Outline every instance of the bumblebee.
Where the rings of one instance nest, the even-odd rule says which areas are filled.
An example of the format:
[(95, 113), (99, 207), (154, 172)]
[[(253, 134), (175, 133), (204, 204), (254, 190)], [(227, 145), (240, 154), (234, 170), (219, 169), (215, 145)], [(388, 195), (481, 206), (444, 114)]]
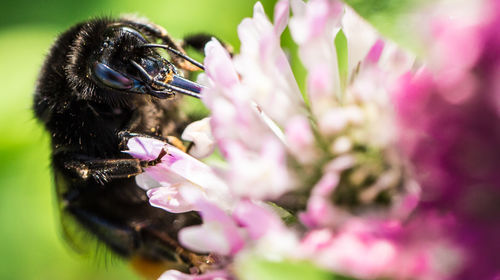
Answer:
[(128, 139), (133, 136), (146, 136), (158, 138), (184, 148), (178, 137), (190, 120), (179, 110), (179, 103), (185, 95), (199, 98), (202, 87), (183, 76), (193, 71), (203, 70), (203, 65), (186, 55), (184, 48), (190, 46), (200, 50), (211, 37), (207, 34), (188, 37), (181, 45), (169, 37), (164, 29), (146, 20), (125, 17), (117, 19), (103, 18), (95, 19), (75, 25), (58, 37), (52, 47), (41, 70), (34, 96), (34, 112), (51, 136), (51, 160), (64, 236), (79, 250), (82, 246), (77, 241), (82, 231), (92, 235), (118, 255), (131, 261), (133, 265), (150, 277), (156, 277), (166, 269), (201, 272), (213, 263), (213, 259), (207, 255), (196, 254), (185, 249), (178, 243), (177, 234), (182, 227), (202, 223), (196, 212), (173, 214), (150, 206), (145, 192), (136, 185), (134, 176), (142, 172), (144, 168), (155, 163), (137, 160), (124, 153)]

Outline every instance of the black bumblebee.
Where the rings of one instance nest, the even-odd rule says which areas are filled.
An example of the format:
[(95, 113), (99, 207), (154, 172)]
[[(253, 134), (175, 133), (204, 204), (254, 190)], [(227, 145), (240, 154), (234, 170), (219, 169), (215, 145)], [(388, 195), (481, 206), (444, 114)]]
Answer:
[(143, 168), (155, 163), (137, 160), (123, 152), (130, 136), (147, 135), (165, 140), (181, 148), (185, 147), (178, 137), (190, 120), (179, 110), (179, 103), (183, 95), (199, 97), (202, 87), (182, 76), (192, 71), (203, 70), (203, 66), (186, 55), (184, 47), (189, 46), (199, 49), (212, 37), (205, 35), (192, 36), (180, 44), (171, 39), (163, 28), (144, 20), (133, 18), (108, 19), (102, 18), (77, 24), (59, 36), (50, 51), (41, 71), (34, 97), (34, 111), (37, 118), (42, 121), (51, 136), (52, 163), (64, 234), (76, 247), (81, 228), (95, 236), (117, 254), (132, 261), (138, 267), (147, 267), (149, 276), (154, 277), (169, 267), (183, 271), (202, 271), (213, 263), (211, 256), (195, 254), (181, 247), (177, 240), (177, 233), (181, 228), (202, 222), (196, 212), (172, 214), (150, 206), (145, 192), (136, 185), (134, 176), (142, 172)]

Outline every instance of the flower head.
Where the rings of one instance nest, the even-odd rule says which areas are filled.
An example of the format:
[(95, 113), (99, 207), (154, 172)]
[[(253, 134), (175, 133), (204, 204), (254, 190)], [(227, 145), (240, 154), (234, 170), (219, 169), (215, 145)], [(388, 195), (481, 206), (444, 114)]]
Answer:
[[(496, 233), (500, 228), (500, 224), (496, 216), (500, 199), (499, 155), (497, 144), (500, 140), (499, 118), (497, 102), (500, 91), (498, 83), (500, 56), (500, 35), (495, 31), (500, 24), (499, 1), (486, 1), (492, 13), (485, 12), (484, 20), (451, 25), (441, 21), (436, 22), (436, 45), (430, 58), (436, 58), (429, 67), (420, 69), (417, 73), (408, 74), (401, 79), (395, 98), (401, 136), (400, 144), (408, 155), (414, 165), (423, 189), (423, 201), (419, 208), (421, 213), (438, 210), (453, 216), (458, 221), (455, 229), (449, 233), (459, 246), (466, 249), (464, 269), (458, 274), (464, 278), (492, 278), (498, 274), (499, 264), (494, 256), (497, 251)], [(457, 44), (461, 45), (460, 51), (456, 48)]]
[[(138, 184), (148, 190), (151, 204), (171, 212), (198, 211), (204, 223), (182, 229), (178, 237), (184, 247), (197, 252), (214, 254), (222, 259), (214, 269), (201, 276), (237, 277), (239, 264), (254, 258), (278, 262), (305, 260), (332, 273), (365, 279), (388, 278), (446, 279), (457, 275), (490, 277), (498, 273), (495, 255), (494, 238), (498, 223), (493, 219), (498, 197), (497, 152), (499, 107), (498, 96), (498, 37), (494, 27), (500, 17), (494, 13), (486, 24), (451, 27), (441, 21), (429, 21), (438, 36), (430, 57), (443, 57), (416, 72), (415, 58), (382, 37), (352, 10), (337, 0), (282, 1), (276, 4), (273, 24), (267, 17), (260, 2), (255, 5), (253, 17), (243, 20), (238, 29), (242, 51), (232, 57), (216, 39), (206, 45), (205, 73), (198, 80), (205, 85), (201, 98), (211, 112), (210, 117), (189, 126), (182, 137), (195, 143), (195, 149), (188, 152), (200, 159), (218, 148), (222, 158), (218, 164), (206, 163), (160, 141), (143, 138), (132, 139), (129, 145), (131, 155), (146, 160), (156, 160), (163, 149), (166, 154), (159, 163), (137, 177)], [(287, 26), (298, 46), (299, 56), (307, 71), (306, 92), (301, 93), (286, 55), (280, 45), (280, 36)], [(456, 42), (462, 42), (469, 51), (458, 61), (445, 55)], [(191, 276), (169, 271), (164, 276), (190, 279)], [(481, 254), (490, 256), (490, 260), (482, 261)], [(292, 11), (288, 26), (289, 4)]]

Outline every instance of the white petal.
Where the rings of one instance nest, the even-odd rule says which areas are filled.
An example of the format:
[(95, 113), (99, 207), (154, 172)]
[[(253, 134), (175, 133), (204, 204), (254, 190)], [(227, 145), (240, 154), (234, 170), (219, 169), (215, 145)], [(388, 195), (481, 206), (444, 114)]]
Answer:
[(348, 54), (349, 76), (353, 73), (354, 69), (364, 58), (377, 39), (378, 35), (373, 27), (372, 27), (363, 19), (353, 11), (351, 7), (345, 6), (345, 13), (342, 20), (342, 24), (343, 30), (347, 39), (348, 47)]
[(215, 140), (212, 134), (210, 126), (210, 118), (207, 117), (201, 120), (192, 123), (187, 126), (182, 134), (181, 139), (189, 141), (193, 141), (194, 145), (189, 151), (190, 154), (196, 158), (203, 158), (208, 156), (214, 152), (215, 146)]
[(182, 229), (179, 233), (179, 238), (184, 246), (189, 249), (197, 252), (204, 253), (215, 253), (223, 255), (228, 255), (230, 252), (230, 244), (226, 238), (223, 226), (217, 222), (205, 222), (199, 226), (193, 226)]

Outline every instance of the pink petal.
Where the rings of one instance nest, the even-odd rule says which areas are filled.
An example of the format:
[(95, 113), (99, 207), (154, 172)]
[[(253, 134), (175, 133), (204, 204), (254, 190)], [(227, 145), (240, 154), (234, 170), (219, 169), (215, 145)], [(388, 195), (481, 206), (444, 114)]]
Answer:
[(274, 12), (274, 28), (275, 32), (278, 36), (283, 32), (287, 25), (289, 17), (289, 1), (287, 0), (281, 0), (275, 5)]
[(214, 174), (209, 166), (202, 162), (176, 148), (168, 144), (167, 155), (163, 157), (162, 162), (155, 167), (170, 171), (200, 186), (207, 187), (213, 187), (217, 188), (219, 184), (223, 190), (225, 184)]
[(232, 279), (232, 278), (228, 273), (228, 272), (221, 270), (210, 271), (202, 274), (201, 275), (197, 274), (186, 274), (181, 272), (177, 270), (168, 270), (162, 274), (158, 280), (223, 280)]
[(314, 228), (323, 227), (340, 222), (336, 220), (336, 216), (337, 212), (330, 201), (318, 196), (313, 196), (309, 198), (306, 211), (299, 213), (299, 218), (302, 223), (306, 226), (310, 228)]
[(284, 229), (281, 219), (273, 212), (248, 200), (246, 200), (239, 203), (233, 212), (233, 216), (237, 222), (247, 230), (249, 234), (252, 239), (256, 240), (260, 238), (264, 235), (269, 232), (278, 232)]
[(319, 153), (315, 145), (315, 138), (311, 128), (309, 120), (304, 116), (298, 116), (291, 118), (286, 125), (285, 129), (286, 141), (289, 151), (299, 162), (304, 164), (309, 163), (313, 163), (318, 157)]
[(292, 188), (293, 188), (293, 182), (290, 178), (285, 160), (286, 153), (282, 144), (273, 138), (269, 139), (261, 139), (260, 140), (262, 147), (258, 153), (246, 149), (241, 145), (234, 143), (226, 146), (227, 158), (231, 168), (226, 170), (222, 175), (226, 180), (231, 189), (232, 193), (242, 197), (257, 199), (272, 198), (276, 198)]
[(195, 276), (196, 275), (186, 274), (181, 272), (177, 270), (168, 270), (162, 274), (158, 280), (193, 280)]
[(322, 97), (327, 95), (334, 90), (334, 86), (333, 82), (331, 78), (332, 74), (329, 67), (323, 64), (316, 64), (315, 67), (311, 69), (308, 75), (307, 80), (308, 91), (311, 95), (311, 99), (318, 99), (318, 97)]
[(214, 253), (222, 255), (229, 255), (231, 252), (231, 245), (225, 235), (223, 226), (219, 223), (215, 222), (205, 222), (199, 226), (192, 226), (182, 229), (179, 233), (179, 238), (184, 247), (197, 252), (204, 253)]
[(349, 121), (346, 114), (344, 110), (337, 108), (332, 108), (327, 110), (319, 121), (319, 128), (321, 132), (325, 135), (335, 135), (339, 133), (347, 127)]
[(324, 174), (322, 178), (320, 180), (314, 187), (312, 191), (312, 195), (317, 195), (325, 197), (328, 197), (333, 191), (337, 186), (340, 181), (340, 176), (338, 173), (334, 172), (329, 172), (325, 174)]
[(314, 136), (311, 129), (309, 122), (304, 116), (298, 116), (288, 121), (285, 133), (286, 135), (287, 143), (293, 147), (299, 147), (303, 148), (312, 145), (314, 141)]
[(179, 238), (182, 244), (188, 248), (201, 252), (215, 252), (224, 255), (233, 255), (243, 248), (244, 244), (244, 240), (240, 234), (238, 228), (232, 218), (219, 208), (205, 200), (201, 199), (196, 202), (196, 205), (203, 219), (203, 224), (199, 226), (194, 226), (185, 228), (179, 232)]
[(230, 89), (239, 82), (238, 76), (235, 70), (230, 57), (227, 51), (217, 40), (214, 39), (208, 43), (205, 48), (205, 52), (206, 56), (204, 62), (206, 70), (206, 74), (216, 83), (226, 88)]
[(153, 160), (157, 158), (161, 151), (165, 146), (166, 143), (156, 139), (145, 137), (135, 137), (128, 140), (127, 146), (129, 150), (125, 152), (131, 155), (136, 158), (144, 160)]
[(162, 184), (146, 172), (139, 174), (135, 177), (136, 183), (138, 186), (145, 190), (148, 190), (153, 188), (157, 188), (162, 186)]
[(350, 76), (355, 72), (355, 67), (366, 58), (367, 54), (373, 46), (379, 36), (373, 27), (356, 13), (353, 9), (346, 5), (344, 15), (342, 18), (342, 29), (345, 34), (347, 40), (348, 56), (348, 72)]
[(331, 194), (338, 184), (340, 180), (340, 177), (338, 173), (334, 171), (327, 172), (313, 188), (311, 192), (311, 195), (308, 201), (306, 211), (299, 214), (299, 217), (303, 224), (310, 228), (314, 228), (331, 224), (338, 222), (341, 222), (339, 218), (335, 217), (342, 212), (336, 211), (333, 204), (331, 201)]
[(320, 35), (324, 30), (328, 21), (330, 20), (329, 15), (329, 10), (330, 6), (327, 0), (316, 0), (308, 2), (308, 6), (307, 13), (309, 26), (312, 37)]
[(198, 192), (200, 197), (204, 194), (200, 188), (188, 183), (183, 184), (174, 185), (166, 187), (161, 187), (148, 190), (147, 194), (150, 200), (149, 201), (152, 206), (160, 208), (172, 213), (181, 213), (196, 210), (195, 206), (185, 199), (182, 193), (182, 188), (188, 188)]
[[(181, 176), (174, 172), (159, 165), (156, 166), (148, 167), (145, 173), (141, 174), (136, 177), (136, 182), (140, 185), (149, 183), (150, 187), (148, 189), (154, 187), (150, 180), (154, 180), (162, 186), (169, 186), (175, 184), (186, 182), (187, 180)], [(138, 182), (137, 178), (143, 174), (148, 176), (150, 178), (141, 178)]]
[(202, 218), (206, 221), (214, 221), (219, 223), (223, 225), (224, 229), (224, 233), (230, 244), (231, 252), (233, 254), (240, 250), (244, 246), (244, 241), (241, 236), (239, 232), (238, 228), (234, 222), (226, 213), (216, 206), (205, 201), (199, 201), (198, 206), (200, 210)]
[(301, 0), (291, 0), (291, 5), (293, 16), (289, 24), (290, 31), (294, 41), (300, 44), (306, 42), (309, 36), (310, 29), (305, 24), (304, 20), (307, 8), (306, 3)]
[(321, 229), (317, 230), (313, 230), (309, 231), (301, 241), (301, 245), (305, 250), (309, 251), (315, 251), (323, 249), (327, 247), (331, 243), (333, 236), (332, 232), (328, 229)]
[(379, 39), (375, 43), (371, 48), (368, 53), (366, 57), (366, 61), (370, 63), (375, 64), (379, 61), (381, 55), (384, 48), (384, 41), (383, 41)]

